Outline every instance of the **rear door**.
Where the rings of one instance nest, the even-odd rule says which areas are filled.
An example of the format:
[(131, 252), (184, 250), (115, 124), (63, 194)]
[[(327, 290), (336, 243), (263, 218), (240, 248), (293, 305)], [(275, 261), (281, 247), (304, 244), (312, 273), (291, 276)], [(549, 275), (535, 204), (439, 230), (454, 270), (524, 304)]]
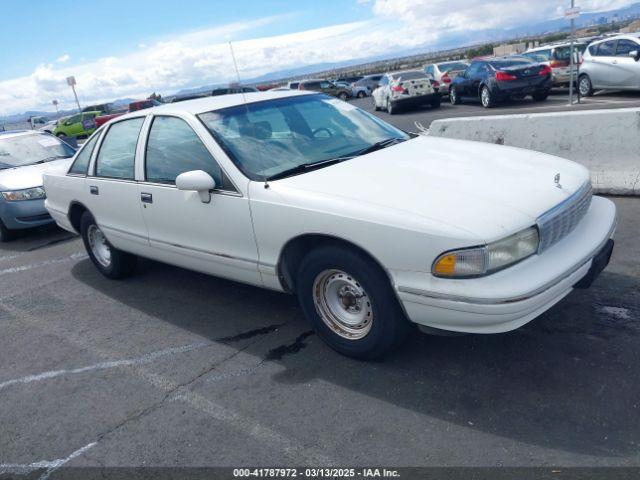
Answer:
[(615, 39), (598, 44), (594, 55), (592, 54), (591, 82), (592, 82), (594, 88), (610, 88), (614, 85), (613, 78), (613, 71), (616, 66), (613, 62), (617, 62), (615, 54), (617, 41)]
[(148, 249), (148, 236), (141, 210), (138, 187), (135, 177), (135, 160), (138, 149), (138, 138), (146, 117), (137, 117), (118, 121), (110, 125), (97, 147), (98, 151), (85, 183), (87, 206), (109, 241), (117, 248), (134, 253), (145, 255)]
[[(144, 161), (137, 175), (141, 179), (136, 201), (141, 208), (147, 226), (152, 255), (160, 260), (214, 275), (260, 285), (261, 281), (258, 266), (258, 256), (249, 208), (249, 200), (233, 185), (212, 154), (205, 142), (213, 140), (203, 126), (197, 122), (176, 116), (160, 115), (154, 117), (144, 141)], [(202, 170), (210, 174), (216, 184), (209, 203), (203, 203), (197, 192), (177, 190), (174, 179), (181, 173), (194, 170)]]

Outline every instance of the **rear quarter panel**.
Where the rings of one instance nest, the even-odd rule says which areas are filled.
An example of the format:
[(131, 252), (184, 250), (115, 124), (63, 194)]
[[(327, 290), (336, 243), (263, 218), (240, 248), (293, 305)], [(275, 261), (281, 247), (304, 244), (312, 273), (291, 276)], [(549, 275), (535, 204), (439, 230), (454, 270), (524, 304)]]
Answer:
[(48, 173), (44, 175), (44, 186), (46, 194), (45, 207), (52, 217), (61, 228), (76, 233), (80, 233), (75, 231), (69, 220), (69, 210), (72, 203), (77, 202), (84, 204), (85, 199), (81, 198), (81, 194), (85, 191), (84, 186), (86, 178), (82, 176), (67, 175), (64, 173)]

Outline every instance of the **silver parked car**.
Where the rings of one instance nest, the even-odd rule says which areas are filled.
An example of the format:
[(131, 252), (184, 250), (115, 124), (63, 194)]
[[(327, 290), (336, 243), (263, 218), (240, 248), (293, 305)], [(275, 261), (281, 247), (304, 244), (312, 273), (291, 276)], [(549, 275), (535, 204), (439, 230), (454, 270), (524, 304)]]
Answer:
[(43, 174), (55, 171), (67, 171), (71, 163), (71, 157), (76, 153), (73, 148), (55, 136), (35, 131), (16, 131), (0, 133), (0, 243), (11, 238), (13, 231), (54, 223), (44, 206), (45, 192), (43, 188)]
[(583, 62), (580, 69), (578, 86), (581, 96), (589, 96), (597, 89), (630, 90), (640, 90), (640, 33), (620, 35), (595, 42), (589, 45), (583, 56)]
[[(520, 55), (530, 58), (535, 61), (549, 66), (552, 71), (552, 79), (554, 87), (564, 86), (568, 86), (571, 79), (571, 46), (569, 42), (563, 42), (552, 44), (536, 47), (528, 50)], [(574, 43), (574, 58), (576, 62), (574, 66), (574, 81), (577, 70), (577, 60), (583, 55), (588, 43), (583, 41), (578, 41)]]
[(425, 73), (439, 83), (439, 92), (443, 95), (448, 95), (450, 86), (454, 78), (466, 70), (469, 65), (469, 63), (465, 61), (450, 61), (448, 62), (444, 62), (426, 65), (424, 68)]

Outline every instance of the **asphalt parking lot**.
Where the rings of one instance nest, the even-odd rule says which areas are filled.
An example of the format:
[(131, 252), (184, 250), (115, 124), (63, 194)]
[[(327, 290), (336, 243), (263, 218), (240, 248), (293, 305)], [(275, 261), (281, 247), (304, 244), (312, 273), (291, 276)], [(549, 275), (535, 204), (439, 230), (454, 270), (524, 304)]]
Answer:
[(520, 100), (515, 100), (490, 109), (483, 108), (480, 103), (466, 103), (454, 106), (449, 103), (448, 97), (443, 98), (441, 107), (436, 109), (426, 106), (422, 108), (400, 111), (392, 116), (384, 111), (374, 113), (371, 97), (351, 100), (353, 104), (373, 113), (407, 131), (417, 131), (415, 121), (428, 128), (432, 121), (443, 118), (491, 115), (555, 112), (569, 110), (602, 109), (640, 107), (640, 92), (617, 92), (601, 91), (590, 97), (582, 98), (580, 104), (576, 104), (571, 107), (568, 106), (568, 89), (554, 89), (546, 101), (540, 102), (534, 102), (530, 97)]
[[(428, 466), (640, 466), (640, 324), (640, 245), (637, 239), (640, 219), (640, 198), (613, 198), (620, 211), (613, 262), (589, 290), (576, 291), (541, 317), (517, 331), (501, 335), (441, 337), (414, 334), (402, 350), (383, 361), (366, 363), (344, 358), (325, 346), (309, 329), (294, 298), (145, 260), (135, 277), (119, 282), (103, 279), (87, 258), (80, 240), (55, 228), (34, 231), (0, 247), (0, 471), (38, 475), (71, 466), (245, 466), (249, 465)], [(388, 117), (397, 123), (430, 120), (432, 114), (427, 110)], [(488, 113), (476, 104), (462, 108)], [(454, 109), (447, 104), (436, 115)]]

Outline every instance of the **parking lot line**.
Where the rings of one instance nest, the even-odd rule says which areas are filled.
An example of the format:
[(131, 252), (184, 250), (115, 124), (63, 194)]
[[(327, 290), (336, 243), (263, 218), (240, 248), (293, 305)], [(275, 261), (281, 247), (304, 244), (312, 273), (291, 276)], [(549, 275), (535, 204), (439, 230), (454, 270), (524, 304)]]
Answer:
[(59, 257), (30, 264), (14, 267), (4, 269), (0, 270), (0, 276), (26, 271), (47, 266), (66, 262), (72, 260), (81, 260), (88, 257), (86, 253), (79, 252), (63, 257)]
[(39, 480), (47, 480), (52, 473), (70, 461), (84, 453), (95, 446), (98, 442), (92, 442), (73, 452), (69, 455), (67, 457), (53, 460), (45, 460), (36, 462), (29, 464), (0, 464), (0, 473), (6, 474), (23, 475), (27, 475), (35, 471), (45, 469), (47, 470), (39, 477)]
[(27, 384), (56, 378), (62, 376), (78, 374), (121, 367), (146, 364), (151, 363), (159, 358), (180, 353), (190, 352), (208, 346), (212, 346), (211, 342), (202, 342), (148, 353), (142, 356), (135, 358), (103, 362), (88, 366), (72, 369), (67, 369), (43, 372), (39, 374), (31, 375), (5, 381), (0, 383), (0, 390), (13, 385), (22, 384)]

